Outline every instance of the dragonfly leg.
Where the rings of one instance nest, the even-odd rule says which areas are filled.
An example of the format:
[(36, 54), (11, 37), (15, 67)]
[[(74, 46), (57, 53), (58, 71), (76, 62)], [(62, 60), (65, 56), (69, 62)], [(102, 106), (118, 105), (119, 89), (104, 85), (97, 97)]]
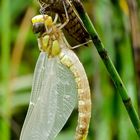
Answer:
[(56, 24), (56, 23), (58, 19), (58, 14), (56, 12), (55, 17), (53, 23), (54, 24), (55, 24), (57, 28), (61, 28), (62, 24), (60, 23)]
[(92, 40), (90, 40), (86, 42), (72, 47), (69, 48), (72, 49), (78, 48), (84, 45), (88, 44), (92, 42)]
[(43, 51), (43, 37), (42, 36), (38, 38), (38, 46), (40, 51)]
[[(45, 13), (46, 7), (44, 4), (40, 4), (40, 8), (41, 6), (40, 10), (39, 10), (42, 15)], [(43, 6), (42, 7), (42, 5), (43, 5)]]
[(56, 23), (58, 19), (58, 14), (56, 12), (55, 17), (53, 23), (53, 24), (57, 24)]
[(62, 2), (64, 7), (66, 17), (66, 21), (59, 27), (60, 30), (66, 26), (69, 21), (68, 11), (67, 13), (67, 11), (65, 2), (64, 1)]
[(39, 0), (37, 0), (37, 1), (41, 8), (42, 8), (43, 3)]

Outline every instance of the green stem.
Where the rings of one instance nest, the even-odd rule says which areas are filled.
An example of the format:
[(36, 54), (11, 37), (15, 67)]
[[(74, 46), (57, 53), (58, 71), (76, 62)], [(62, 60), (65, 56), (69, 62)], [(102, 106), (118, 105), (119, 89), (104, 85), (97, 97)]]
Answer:
[(107, 69), (110, 75), (110, 76), (114, 83), (116, 87), (119, 92), (123, 102), (125, 106), (130, 118), (135, 129), (139, 137), (140, 137), (140, 122), (139, 117), (135, 109), (132, 104), (131, 100), (127, 93), (126, 89), (120, 77), (111, 60), (107, 52), (104, 47), (104, 46), (99, 38), (99, 37), (93, 25), (84, 8), (82, 4), (79, 0), (75, 0), (74, 3), (74, 7), (75, 5), (76, 9), (80, 16), (85, 26), (85, 27), (89, 33), (94, 44), (99, 54)]
[(1, 53), (2, 60), (1, 58), (2, 63), (1, 64), (2, 82), (3, 88), (2, 93), (2, 97), (0, 103), (1, 112), (0, 123), (0, 139), (3, 140), (9, 140), (10, 138), (10, 121), (9, 110), (10, 112), (9, 105), (8, 97), (9, 95), (9, 74), (10, 68), (9, 70), (10, 52), (10, 0), (2, 0), (1, 11), (2, 15), (1, 20)]

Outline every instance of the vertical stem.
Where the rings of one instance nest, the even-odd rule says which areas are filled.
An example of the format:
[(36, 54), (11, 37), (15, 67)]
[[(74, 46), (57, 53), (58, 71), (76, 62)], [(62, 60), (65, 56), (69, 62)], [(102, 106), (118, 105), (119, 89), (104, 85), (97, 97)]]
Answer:
[(1, 111), (0, 128), (1, 129), (0, 132), (1, 132), (0, 137), (1, 140), (9, 140), (10, 138), (10, 129), (9, 124), (10, 126), (9, 113), (9, 109), (10, 111), (8, 104), (8, 98), (9, 88), (8, 90), (9, 84), (9, 64), (10, 58), (9, 60), (10, 54), (10, 0), (2, 0), (1, 10), (2, 14), (2, 18), (1, 23), (2, 21), (1, 28), (2, 32), (1, 37), (1, 56), (2, 57), (1, 60), (2, 61), (1, 64), (2, 82), (3, 87), (2, 94), (1, 102), (1, 107), (2, 113)]

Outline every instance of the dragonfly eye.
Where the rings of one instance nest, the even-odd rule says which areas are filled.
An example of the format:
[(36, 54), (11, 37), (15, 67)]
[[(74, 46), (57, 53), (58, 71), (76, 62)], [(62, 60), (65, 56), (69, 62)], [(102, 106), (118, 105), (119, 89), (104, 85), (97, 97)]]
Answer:
[(36, 23), (34, 23), (33, 26), (33, 30), (34, 34), (41, 33), (45, 32), (45, 27), (44, 23), (40, 22)]

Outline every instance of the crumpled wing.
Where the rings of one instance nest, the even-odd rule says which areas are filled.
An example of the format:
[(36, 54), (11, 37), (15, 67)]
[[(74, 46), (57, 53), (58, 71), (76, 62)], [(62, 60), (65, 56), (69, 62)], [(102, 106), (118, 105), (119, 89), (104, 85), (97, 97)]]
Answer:
[(39, 57), (36, 66), (34, 75), (33, 82), (31, 97), (30, 103), (28, 111), (23, 127), (21, 134), (20, 140), (53, 140), (63, 127), (70, 115), (75, 106), (76, 101), (77, 97), (77, 90), (76, 83), (74, 77), (72, 73), (67, 67), (60, 63), (60, 61), (58, 57), (48, 59), (46, 53), (42, 52)]

